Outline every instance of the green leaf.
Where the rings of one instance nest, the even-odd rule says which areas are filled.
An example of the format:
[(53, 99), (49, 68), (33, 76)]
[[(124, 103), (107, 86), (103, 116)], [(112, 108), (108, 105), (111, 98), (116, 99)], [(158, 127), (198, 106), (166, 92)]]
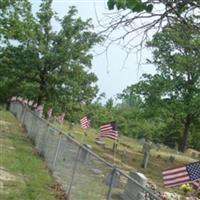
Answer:
[(113, 10), (116, 3), (116, 1), (114, 0), (108, 0), (107, 5), (109, 9), (109, 10)]
[(153, 4), (150, 4), (146, 6), (145, 10), (150, 13), (151, 11), (152, 13), (153, 8)]

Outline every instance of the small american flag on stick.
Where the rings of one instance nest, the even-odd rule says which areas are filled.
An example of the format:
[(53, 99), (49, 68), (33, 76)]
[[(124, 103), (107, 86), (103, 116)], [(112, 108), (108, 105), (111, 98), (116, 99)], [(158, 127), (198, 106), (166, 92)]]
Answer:
[(63, 123), (65, 115), (65, 113), (61, 113), (58, 117), (58, 121), (61, 123)]
[(16, 101), (17, 99), (16, 95), (15, 97), (14, 95), (11, 99), (11, 101)]
[(29, 100), (28, 105), (31, 106), (32, 106), (34, 102), (32, 101), (34, 100)]
[(17, 97), (18, 102), (22, 103), (23, 102), (23, 98), (21, 97)]
[(82, 128), (85, 129), (89, 128), (90, 126), (90, 117), (88, 113), (87, 115), (80, 119), (80, 123)]
[(36, 112), (43, 113), (43, 105), (38, 105), (36, 109), (35, 110)]
[(105, 137), (115, 140), (117, 140), (118, 136), (118, 132), (116, 126), (116, 121), (115, 123), (114, 121), (109, 123), (103, 124), (100, 126), (100, 131), (99, 136), (101, 137)]
[(193, 182), (194, 181), (200, 179), (200, 161), (192, 163), (191, 163), (184, 166), (175, 167), (175, 168), (168, 169), (162, 172), (164, 183), (165, 186), (168, 187), (172, 187), (185, 183)]
[(51, 108), (50, 108), (47, 113), (49, 119), (50, 118), (52, 117), (52, 113), (53, 109)]
[(38, 105), (39, 104), (35, 103), (33, 104), (33, 108), (35, 108), (36, 109)]
[(28, 100), (26, 99), (24, 99), (23, 102), (24, 105), (27, 105), (28, 104)]

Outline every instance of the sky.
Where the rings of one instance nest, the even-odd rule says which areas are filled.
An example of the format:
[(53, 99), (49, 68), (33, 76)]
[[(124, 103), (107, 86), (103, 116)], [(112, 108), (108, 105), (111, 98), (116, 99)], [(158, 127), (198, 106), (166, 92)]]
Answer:
[[(145, 64), (146, 58), (151, 59), (152, 56), (150, 50), (144, 49), (142, 53), (142, 60), (143, 61), (139, 62), (139, 54), (135, 53), (130, 55), (126, 61), (126, 52), (120, 48), (120, 46), (116, 44), (112, 44), (109, 48), (106, 56), (106, 53), (99, 55), (94, 56), (92, 63), (92, 71), (97, 75), (98, 79), (97, 84), (100, 90), (99, 94), (104, 92), (106, 94), (106, 98), (102, 100), (104, 102), (111, 97), (115, 98), (117, 94), (122, 92), (129, 85), (137, 83), (143, 73), (155, 73), (155, 67), (150, 65)], [(94, 31), (99, 31), (99, 25), (98, 20), (103, 19), (106, 14), (112, 12), (107, 9), (106, 0), (54, 0), (52, 6), (54, 11), (56, 11), (59, 17), (63, 17), (67, 12), (69, 10), (69, 6), (76, 6), (78, 11), (78, 15), (84, 20), (91, 18), (94, 25)], [(41, 1), (39, 0), (31, 0), (33, 7), (33, 11), (36, 12)], [(96, 46), (93, 50), (96, 52), (102, 52), (102, 47)], [(58, 29), (59, 27), (53, 22), (53, 28)], [(140, 66), (137, 64), (140, 63)]]

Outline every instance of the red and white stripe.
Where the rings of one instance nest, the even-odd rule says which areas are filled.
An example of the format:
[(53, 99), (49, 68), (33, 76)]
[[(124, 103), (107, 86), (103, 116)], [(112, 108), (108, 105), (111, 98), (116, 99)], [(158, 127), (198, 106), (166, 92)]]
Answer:
[(100, 132), (100, 137), (106, 137), (112, 139), (117, 140), (118, 136), (118, 133), (115, 131), (110, 131), (108, 132)]
[(37, 108), (35, 110), (36, 112), (43, 113), (43, 105), (41, 105), (37, 106)]
[(61, 113), (60, 117), (59, 115), (58, 117), (58, 121), (61, 123), (63, 123), (65, 115), (65, 113)]
[(23, 98), (21, 97), (17, 97), (18, 102), (22, 103), (23, 102)]
[(106, 137), (112, 139), (117, 140), (118, 136), (118, 131), (114, 130), (113, 129), (112, 125), (110, 123), (108, 124), (104, 124), (100, 126), (100, 131), (99, 136), (102, 137)]
[(23, 102), (24, 105), (27, 105), (28, 104), (28, 100), (26, 99), (24, 99)]
[(34, 100), (29, 100), (28, 105), (31, 106), (32, 106), (34, 102), (32, 101)]
[(53, 109), (51, 108), (50, 108), (47, 113), (49, 119), (50, 117), (51, 119)]
[(190, 178), (186, 169), (186, 166), (180, 166), (182, 167), (178, 167), (166, 170), (162, 172), (164, 183), (165, 186), (168, 187), (172, 187), (178, 185), (182, 184), (180, 183), (189, 182), (190, 180)]
[(85, 129), (89, 128), (90, 126), (90, 121), (87, 116), (84, 116), (84, 117), (80, 119), (80, 123), (82, 128)]
[(16, 95), (15, 97), (14, 95), (11, 99), (11, 101), (16, 101), (17, 99)]
[(32, 107), (36, 109), (38, 106), (38, 104), (36, 103), (33, 105), (34, 106)]

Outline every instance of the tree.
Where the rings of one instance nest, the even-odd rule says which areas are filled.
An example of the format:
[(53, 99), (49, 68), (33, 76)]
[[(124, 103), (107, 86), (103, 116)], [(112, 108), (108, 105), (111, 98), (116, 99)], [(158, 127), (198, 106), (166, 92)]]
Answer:
[[(19, 56), (24, 61), (24, 52), (20, 46), (17, 48), (13, 48), (15, 47), (33, 36), (32, 31), (33, 27), (32, 26), (33, 17), (31, 13), (31, 4), (26, 0), (16, 0), (12, 1), (8, 0), (1, 1), (0, 8), (0, 58), (1, 62), (0, 67), (0, 87), (1, 93), (0, 98), (0, 102), (5, 102), (9, 97), (18, 93), (20, 88), (25, 83), (19, 84), (21, 80), (18, 76), (18, 70), (21, 66), (19, 60), (17, 63), (16, 57)], [(10, 69), (12, 64), (15, 64), (15, 68)], [(27, 55), (27, 59), (32, 58)], [(11, 45), (11, 43), (14, 44), (16, 45)], [(15, 63), (12, 62), (15, 61)]]
[[(97, 92), (97, 87), (95, 84), (97, 78), (94, 74), (90, 72), (92, 56), (91, 49), (94, 45), (102, 41), (102, 37), (91, 31), (93, 27), (90, 20), (83, 21), (82, 19), (76, 17), (77, 11), (74, 6), (70, 8), (67, 15), (60, 20), (51, 9), (52, 0), (43, 0), (40, 6), (40, 9), (35, 18), (29, 13), (33, 20), (28, 22), (31, 22), (30, 29), (31, 37), (21, 39), (16, 37), (17, 43), (12, 43), (12, 42), (0, 48), (1, 72), (0, 70), (1, 81), (0, 88), (7, 90), (4, 94), (8, 97), (14, 94), (17, 95), (22, 95), (34, 98), (39, 103), (52, 103), (60, 105), (61, 109), (66, 109), (69, 105), (73, 106), (69, 110), (75, 107), (81, 110), (81, 105), (90, 102), (95, 96)], [(51, 22), (54, 17), (61, 27), (59, 31), (53, 30)], [(6, 31), (2, 37), (7, 38)], [(15, 89), (11, 88), (15, 85)], [(4, 100), (5, 97), (0, 96)]]
[[(129, 51), (137, 47), (143, 47), (145, 43), (149, 38), (153, 34), (162, 30), (163, 27), (167, 25), (170, 26), (177, 22), (185, 23), (187, 29), (187, 25), (191, 26), (192, 21), (192, 28), (200, 31), (199, 21), (200, 15), (200, 0), (177, 0), (179, 1), (164, 0), (108, 0), (107, 3), (109, 10), (115, 10), (115, 7), (119, 12), (114, 11), (113, 13), (108, 13), (108, 20), (103, 20), (107, 22), (101, 24), (104, 28), (103, 32), (107, 33), (107, 35), (111, 41), (110, 43), (117, 41), (122, 41), (122, 45), (126, 47), (126, 51)], [(121, 29), (120, 34), (114, 34), (120, 29)]]
[(138, 94), (142, 95), (145, 100), (146, 105), (150, 110), (152, 115), (155, 114), (163, 119), (168, 124), (167, 127), (173, 129), (173, 130), (168, 129), (168, 132), (174, 132), (174, 134), (179, 134), (177, 138), (181, 138), (179, 142), (181, 151), (185, 151), (186, 147), (187, 147), (192, 127), (193, 126), (195, 127), (200, 115), (200, 42), (199, 32), (191, 28), (186, 29), (185, 24), (178, 23), (171, 27), (167, 27), (160, 33), (158, 33), (154, 36), (152, 41), (148, 43), (148, 46), (153, 48), (153, 62), (151, 62), (157, 66), (157, 74), (153, 75), (143, 75), (144, 80), (133, 86)]
[(161, 142), (161, 138), (159, 134), (162, 126), (162, 123), (157, 120), (149, 118), (147, 116), (145, 108), (145, 105), (141, 97), (135, 92), (135, 88), (133, 86), (129, 86), (120, 94), (118, 94), (118, 100), (121, 102), (117, 104), (113, 110), (114, 116), (117, 122), (120, 133), (126, 135), (130, 137), (151, 139), (151, 141), (156, 142)]

